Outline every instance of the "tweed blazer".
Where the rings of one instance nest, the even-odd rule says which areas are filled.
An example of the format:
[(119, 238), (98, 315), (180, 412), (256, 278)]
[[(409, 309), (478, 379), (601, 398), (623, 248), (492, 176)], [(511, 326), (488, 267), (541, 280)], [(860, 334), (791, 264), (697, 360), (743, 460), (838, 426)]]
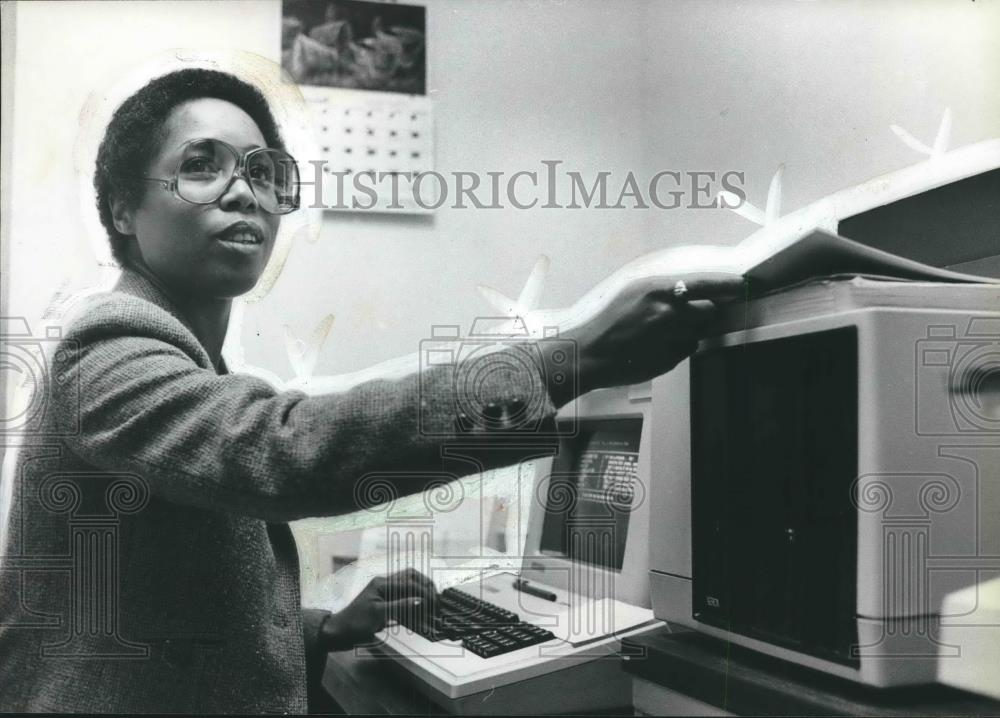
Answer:
[[(0, 574), (0, 710), (65, 712), (306, 712), (305, 655), (296, 545), (287, 521), (356, 510), (360, 493), (420, 490), (412, 474), (443, 470), (443, 445), (464, 439), (457, 409), (482, 402), (496, 406), (533, 392), (542, 422), (552, 426), (555, 408), (545, 390), (541, 372), (516, 381), (503, 371), (483, 371), (486, 380), (473, 395), (459, 397), (454, 365), (400, 379), (372, 381), (337, 395), (310, 397), (300, 392), (280, 392), (254, 376), (218, 373), (187, 323), (166, 296), (140, 275), (126, 270), (114, 291), (96, 297), (64, 333), (50, 362), (40, 418), (25, 429), (13, 476), (13, 499)], [(445, 468), (454, 475), (514, 461), (535, 451), (517, 447)], [(481, 427), (478, 442), (492, 443), (491, 429)]]

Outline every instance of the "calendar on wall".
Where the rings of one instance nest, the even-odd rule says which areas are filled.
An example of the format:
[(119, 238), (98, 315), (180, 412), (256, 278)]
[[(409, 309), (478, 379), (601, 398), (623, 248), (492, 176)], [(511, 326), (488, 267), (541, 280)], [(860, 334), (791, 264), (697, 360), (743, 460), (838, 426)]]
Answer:
[[(420, 173), (433, 171), (433, 123), (431, 102), (428, 98), (387, 93), (361, 92), (327, 88), (301, 87), (312, 114), (323, 175), (322, 202), (328, 210), (421, 213), (430, 212), (430, 200), (414, 199), (413, 178)], [(302, 167), (305, 177), (312, 182), (313, 167)]]
[(414, 192), (414, 178), (433, 169), (433, 133), (431, 103), (426, 94), (426, 10), (423, 6), (367, 0), (282, 0), (281, 63), (290, 80), (298, 84), (311, 109), (320, 155), (301, 168), (306, 182), (318, 182), (316, 166), (322, 160), (322, 205), (328, 209), (406, 213), (427, 212), (434, 206), (423, 200), (419, 179)]

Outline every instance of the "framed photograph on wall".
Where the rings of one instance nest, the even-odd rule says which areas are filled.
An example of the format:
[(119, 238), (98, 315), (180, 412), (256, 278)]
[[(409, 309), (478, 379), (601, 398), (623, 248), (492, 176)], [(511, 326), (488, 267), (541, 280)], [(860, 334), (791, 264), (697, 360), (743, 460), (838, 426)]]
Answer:
[(426, 9), (421, 6), (360, 0), (284, 0), (282, 7), (282, 66), (297, 84), (303, 85), (419, 95), (426, 95)]

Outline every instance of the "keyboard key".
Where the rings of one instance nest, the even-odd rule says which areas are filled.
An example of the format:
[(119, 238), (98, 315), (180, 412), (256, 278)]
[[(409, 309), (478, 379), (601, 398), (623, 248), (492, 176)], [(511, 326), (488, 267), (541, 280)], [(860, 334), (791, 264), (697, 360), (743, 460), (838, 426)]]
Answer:
[(497, 628), (466, 636), (461, 645), (482, 658), (488, 658), (542, 643), (556, 638), (551, 632), (525, 623)]
[(495, 644), (490, 643), (476, 644), (471, 644), (467, 645), (463, 642), (463, 646), (475, 654), (485, 659), (490, 658), (505, 652), (505, 649)]

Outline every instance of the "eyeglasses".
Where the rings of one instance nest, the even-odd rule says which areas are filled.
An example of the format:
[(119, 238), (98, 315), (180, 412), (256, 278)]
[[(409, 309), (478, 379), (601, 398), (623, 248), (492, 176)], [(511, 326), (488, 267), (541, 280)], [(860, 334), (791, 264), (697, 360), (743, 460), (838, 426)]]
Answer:
[(192, 204), (201, 205), (214, 203), (227, 192), (236, 178), (244, 178), (262, 209), (271, 214), (287, 214), (299, 208), (299, 172), (294, 158), (285, 151), (269, 148), (258, 148), (241, 155), (237, 149), (222, 141), (213, 139), (195, 139), (184, 144), (181, 157), (173, 179), (142, 177), (145, 181), (158, 182), (165, 190), (170, 191), (178, 198)]

